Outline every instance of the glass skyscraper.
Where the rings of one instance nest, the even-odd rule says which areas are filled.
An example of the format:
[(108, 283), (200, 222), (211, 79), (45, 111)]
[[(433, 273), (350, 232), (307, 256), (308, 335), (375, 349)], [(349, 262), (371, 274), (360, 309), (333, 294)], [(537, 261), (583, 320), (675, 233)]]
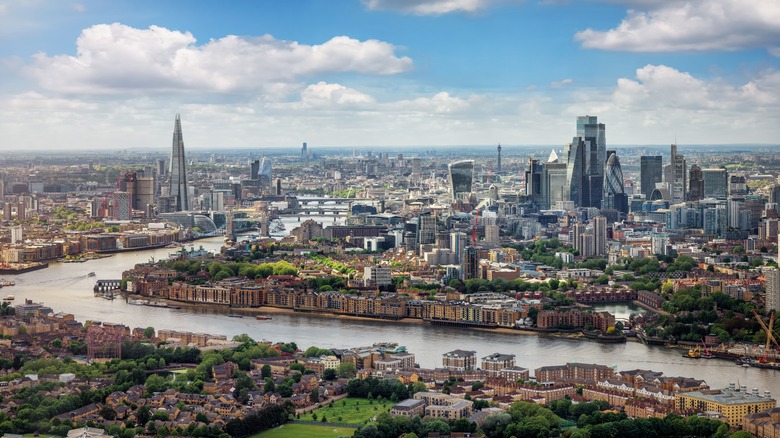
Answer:
[(567, 162), (567, 184), (569, 188), (570, 199), (576, 206), (601, 208), (604, 174), (604, 168), (606, 157), (605, 123), (598, 123), (596, 116), (579, 116), (577, 120), (577, 135), (565, 150)]
[(453, 200), (461, 199), (464, 195), (468, 195), (472, 192), (474, 160), (464, 160), (455, 162), (449, 164), (449, 175), (450, 185), (452, 189), (452, 196)]
[(663, 164), (661, 156), (641, 156), (640, 161), (640, 192), (645, 195), (645, 199), (649, 200), (653, 191), (656, 187), (656, 184), (662, 182), (663, 176)]
[(193, 204), (190, 203), (187, 178), (185, 153), (180, 118), (178, 113), (175, 118), (175, 124), (169, 172), (170, 176), (169, 196), (175, 197), (174, 211), (190, 210)]
[(616, 210), (622, 213), (628, 213), (628, 203), (624, 188), (624, 182), (623, 175), (619, 160), (615, 151), (607, 151), (608, 158), (605, 167), (605, 174), (603, 190), (602, 209)]

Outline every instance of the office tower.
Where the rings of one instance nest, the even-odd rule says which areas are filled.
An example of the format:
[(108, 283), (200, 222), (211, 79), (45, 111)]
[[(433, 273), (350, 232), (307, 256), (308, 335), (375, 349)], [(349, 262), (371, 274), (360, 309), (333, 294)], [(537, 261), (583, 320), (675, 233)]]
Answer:
[(663, 164), (661, 156), (642, 156), (640, 159), (640, 188), (641, 194), (645, 195), (645, 199), (650, 199), (652, 192), (656, 188), (656, 184), (662, 182), (663, 172)]
[(728, 193), (728, 174), (726, 168), (710, 168), (702, 170), (702, 177), (704, 193), (704, 198), (726, 198)]
[(607, 254), (608, 245), (607, 244), (607, 219), (603, 216), (596, 216), (593, 221), (594, 250), (594, 254), (599, 257), (605, 257)]
[(695, 164), (690, 167), (689, 174), (689, 186), (688, 201), (696, 201), (704, 199), (704, 185), (703, 180), (702, 169), (697, 165)]
[(302, 160), (306, 160), (308, 159), (308, 155), (307, 144), (306, 142), (303, 142), (301, 150), (301, 158)]
[(766, 278), (766, 310), (780, 310), (780, 271), (776, 268), (764, 268), (764, 274)]
[(769, 198), (768, 202), (780, 205), (780, 185), (774, 185), (771, 189), (770, 191)]
[(271, 160), (265, 157), (260, 160), (258, 167), (258, 172), (256, 178), (260, 187), (266, 192), (270, 192), (273, 185), (273, 175)]
[(250, 162), (250, 170), (249, 179), (252, 180), (256, 180), (259, 172), (260, 166), (260, 160), (255, 160)]
[(671, 148), (672, 179), (670, 182), (670, 188), (671, 200), (673, 204), (684, 202), (687, 188), (687, 171), (686, 162), (684, 156), (677, 153), (677, 145), (672, 143)]
[(429, 212), (420, 213), (418, 225), (418, 237), (417, 241), (419, 245), (435, 243), (436, 233), (436, 217)]
[(585, 165), (584, 170), (588, 187), (587, 197), (587, 202), (584, 206), (600, 208), (601, 204), (604, 174), (604, 166), (607, 158), (606, 151), (605, 124), (598, 122), (597, 117), (593, 116), (581, 116), (577, 118), (577, 136), (584, 140), (587, 148)]
[(164, 175), (166, 174), (165, 167), (165, 160), (163, 159), (158, 159), (156, 162), (156, 172), (158, 177), (166, 176)]
[(529, 157), (527, 166), (524, 177), (525, 179), (525, 195), (529, 197), (538, 208), (545, 208), (546, 203), (543, 196), (542, 187), (542, 180), (543, 166), (538, 163), (540, 162)]
[(449, 171), (449, 180), (452, 192), (452, 199), (457, 200), (469, 195), (472, 191), (473, 178), (474, 160), (464, 160), (450, 163), (448, 167)]
[(421, 158), (417, 157), (413, 157), (411, 160), (412, 168), (412, 173), (413, 175), (418, 176), (422, 174)]
[(454, 232), (450, 234), (450, 249), (452, 250), (455, 257), (455, 263), (459, 264), (463, 253), (468, 243), (468, 235), (463, 232)]
[(608, 158), (605, 167), (604, 185), (603, 190), (602, 209), (616, 210), (622, 213), (628, 213), (628, 200), (624, 190), (624, 184), (623, 175), (619, 160), (615, 151), (607, 151)]
[(601, 207), (604, 173), (604, 166), (606, 159), (605, 125), (597, 123), (597, 117), (587, 116), (577, 117), (577, 135), (567, 147), (565, 151), (567, 166), (567, 185), (570, 199), (577, 207)]
[(174, 129), (172, 150), (169, 169), (170, 177), (170, 182), (168, 195), (176, 198), (174, 207), (174, 211), (190, 210), (191, 206), (186, 169), (186, 162), (180, 117), (178, 113), (175, 118), (175, 129)]
[(539, 208), (548, 209), (560, 202), (569, 201), (569, 195), (567, 183), (567, 164), (559, 162), (559, 158), (554, 149), (549, 156), (547, 163), (543, 164), (542, 175), (542, 192), (543, 206)]
[(748, 191), (746, 182), (746, 178), (744, 174), (733, 174), (728, 177), (729, 184), (728, 187), (728, 194), (741, 196), (742, 195), (746, 195)]
[(496, 173), (500, 174), (502, 172), (501, 153), (501, 147), (500, 143), (497, 147), (497, 164)]

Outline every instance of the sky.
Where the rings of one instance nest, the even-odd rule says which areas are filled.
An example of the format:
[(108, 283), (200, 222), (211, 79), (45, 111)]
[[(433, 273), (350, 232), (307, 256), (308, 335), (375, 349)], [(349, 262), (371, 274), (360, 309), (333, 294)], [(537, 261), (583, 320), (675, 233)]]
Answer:
[(595, 115), (606, 125), (607, 145), (722, 144), (780, 144), (780, 0), (292, 0), (207, 1), (117, 0), (0, 0), (0, 150), (170, 148), (175, 114), (181, 113), (185, 147), (201, 149), (254, 148), (298, 148), (305, 140), (313, 150), (320, 146), (362, 147), (484, 145), (563, 145), (574, 137), (576, 115)]

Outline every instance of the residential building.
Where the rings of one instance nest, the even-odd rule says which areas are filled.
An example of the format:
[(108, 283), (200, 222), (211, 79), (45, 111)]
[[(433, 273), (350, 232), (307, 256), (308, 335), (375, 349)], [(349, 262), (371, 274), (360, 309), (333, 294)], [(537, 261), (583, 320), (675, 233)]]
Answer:
[(481, 359), (481, 369), (496, 377), (504, 369), (515, 367), (515, 355), (509, 354), (493, 353), (493, 354), (486, 356)]
[(723, 415), (727, 423), (732, 426), (741, 425), (744, 417), (749, 414), (753, 414), (775, 408), (776, 402), (766, 391), (762, 397), (757, 388), (748, 393), (747, 386), (742, 386), (738, 389), (735, 384), (731, 384), (729, 388), (710, 390), (676, 393), (674, 401), (675, 408), (679, 411), (714, 412)]
[(476, 368), (477, 360), (476, 351), (458, 350), (460, 349), (452, 351), (443, 354), (443, 367), (448, 370), (455, 371), (460, 371), (473, 370)]

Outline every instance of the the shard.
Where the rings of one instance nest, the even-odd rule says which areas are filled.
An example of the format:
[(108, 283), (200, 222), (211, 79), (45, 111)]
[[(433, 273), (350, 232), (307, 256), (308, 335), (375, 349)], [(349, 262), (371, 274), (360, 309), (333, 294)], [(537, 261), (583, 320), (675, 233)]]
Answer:
[(191, 205), (189, 197), (184, 146), (181, 126), (180, 115), (176, 114), (175, 125), (173, 136), (173, 140), (169, 171), (170, 177), (169, 196), (175, 197), (175, 211), (183, 211), (191, 209)]

